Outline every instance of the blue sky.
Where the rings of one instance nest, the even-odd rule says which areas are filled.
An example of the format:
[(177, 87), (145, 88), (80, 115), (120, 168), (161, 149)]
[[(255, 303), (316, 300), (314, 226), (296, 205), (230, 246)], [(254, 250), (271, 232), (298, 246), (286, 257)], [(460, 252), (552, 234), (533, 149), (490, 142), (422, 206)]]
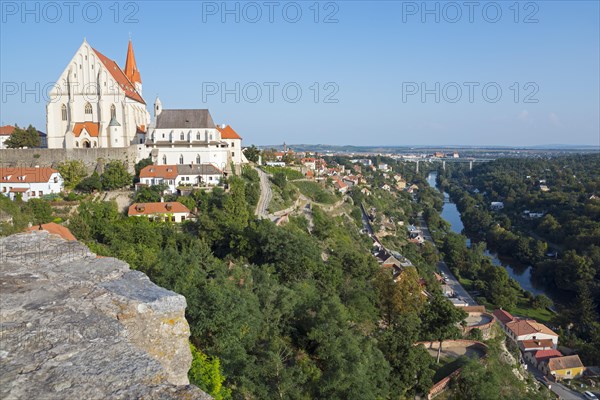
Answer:
[[(231, 124), (244, 138), (245, 144), (310, 143), (369, 145), (503, 145), (572, 144), (600, 145), (599, 1), (475, 2), (471, 10), (461, 2), (427, 2), (428, 14), (423, 2), (382, 1), (300, 2), (162, 2), (156, 1), (118, 2), (76, 2), (71, 10), (61, 2), (28, 2), (25, 10), (20, 2), (2, 1), (2, 19), (0, 36), (1, 124), (32, 124), (45, 131), (45, 102), (41, 88), (57, 79), (85, 37), (90, 44), (123, 67), (130, 33), (143, 83), (143, 93), (150, 111), (156, 95), (160, 96), (164, 108), (209, 108), (216, 122)], [(22, 87), (34, 91), (39, 83), (38, 95), (22, 93)], [(21, 87), (16, 94), (9, 93), (15, 82)]]

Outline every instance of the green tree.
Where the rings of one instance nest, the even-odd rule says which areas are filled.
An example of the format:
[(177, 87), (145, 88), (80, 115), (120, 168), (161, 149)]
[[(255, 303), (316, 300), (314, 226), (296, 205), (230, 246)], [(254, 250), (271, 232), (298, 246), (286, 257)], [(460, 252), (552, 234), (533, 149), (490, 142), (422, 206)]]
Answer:
[(542, 294), (535, 296), (531, 301), (531, 306), (537, 309), (545, 309), (552, 306), (553, 303), (551, 299), (547, 296), (543, 294)]
[(38, 131), (31, 125), (26, 129), (19, 128), (16, 124), (15, 129), (8, 139), (4, 143), (7, 148), (33, 148), (41, 146), (41, 140)]
[(68, 160), (58, 164), (57, 169), (60, 173), (64, 180), (65, 187), (69, 189), (75, 188), (81, 181), (81, 180), (87, 176), (87, 172), (86, 168), (84, 164), (81, 160)]
[(158, 185), (144, 186), (139, 188), (134, 195), (134, 202), (138, 203), (143, 202), (159, 202), (164, 192), (168, 187), (166, 184), (160, 184)]
[(25, 210), (33, 215), (33, 224), (41, 224), (51, 222), (53, 218), (52, 215), (52, 209), (49, 202), (41, 199), (30, 199), (25, 205)]
[(447, 339), (455, 339), (461, 337), (462, 333), (457, 324), (466, 318), (467, 314), (463, 311), (456, 307), (446, 298), (439, 292), (435, 292), (426, 305), (421, 313), (421, 318), (422, 322), (421, 329), (421, 334), (424, 339), (439, 341), (440, 345), (438, 350), (437, 363), (439, 363), (443, 341)]
[(260, 150), (254, 145), (251, 145), (251, 146), (244, 149), (243, 151), (246, 158), (251, 162), (257, 163), (259, 159), (260, 154)]
[(133, 182), (139, 182), (139, 177), (141, 170), (147, 166), (151, 165), (153, 164), (151, 156), (147, 157), (148, 158), (143, 159), (136, 163), (134, 167), (135, 171), (135, 181)]
[(76, 188), (76, 189), (84, 192), (91, 193), (95, 191), (102, 191), (102, 182), (100, 177), (96, 171), (94, 171), (91, 176), (87, 177), (80, 181)]
[(103, 190), (113, 190), (122, 188), (128, 186), (132, 184), (132, 176), (128, 172), (126, 168), (123, 163), (117, 160), (115, 160), (108, 163), (105, 167), (105, 169), (101, 177), (102, 185)]
[(231, 391), (222, 385), (226, 378), (222, 373), (220, 365), (220, 360), (216, 357), (209, 357), (190, 343), (190, 347), (192, 355), (192, 364), (188, 372), (188, 376), (191, 383), (202, 389), (212, 396), (216, 400), (226, 400), (231, 399)]

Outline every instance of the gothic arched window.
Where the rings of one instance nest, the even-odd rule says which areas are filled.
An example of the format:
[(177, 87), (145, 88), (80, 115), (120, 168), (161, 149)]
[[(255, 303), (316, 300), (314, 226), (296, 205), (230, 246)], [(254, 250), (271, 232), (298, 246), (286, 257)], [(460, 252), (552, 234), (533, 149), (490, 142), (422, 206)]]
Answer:
[(182, 131), (180, 134), (180, 139), (181, 141), (185, 140), (184, 135), (184, 134)]
[(92, 114), (92, 105), (88, 102), (87, 104), (86, 102), (85, 109), (85, 114)]
[(197, 132), (196, 136), (196, 140), (199, 140), (197, 141), (201, 140), (201, 136), (200, 132)]
[(199, 154), (198, 154), (196, 158), (196, 162), (197, 164), (201, 164), (201, 158)]
[(67, 121), (67, 108), (65, 104), (64, 103), (61, 107), (62, 120), (65, 121)]
[(179, 162), (179, 164), (184, 164), (184, 159), (183, 155), (180, 155)]
[(114, 104), (112, 104), (110, 109), (111, 117), (112, 118), (116, 118), (116, 108)]
[(167, 159), (166, 155), (163, 155), (163, 164), (166, 165), (167, 163)]

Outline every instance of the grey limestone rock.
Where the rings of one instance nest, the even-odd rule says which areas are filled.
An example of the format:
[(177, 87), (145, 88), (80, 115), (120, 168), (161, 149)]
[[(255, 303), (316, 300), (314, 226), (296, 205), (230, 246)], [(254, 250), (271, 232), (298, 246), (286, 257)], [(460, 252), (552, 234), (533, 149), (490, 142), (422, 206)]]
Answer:
[(186, 302), (183, 296), (155, 285), (142, 272), (130, 270), (127, 264), (117, 259), (98, 257), (80, 242), (66, 241), (42, 230), (0, 238), (0, 399), (210, 399), (208, 395), (188, 383), (187, 372), (192, 361), (188, 341), (190, 330), (184, 315)]

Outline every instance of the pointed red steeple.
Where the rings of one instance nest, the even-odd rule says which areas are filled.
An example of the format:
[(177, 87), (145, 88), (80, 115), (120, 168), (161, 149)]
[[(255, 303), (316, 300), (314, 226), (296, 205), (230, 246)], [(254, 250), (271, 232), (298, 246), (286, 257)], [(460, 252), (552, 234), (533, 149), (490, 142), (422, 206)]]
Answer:
[(130, 38), (129, 42), (126, 61), (125, 68), (125, 74), (130, 81), (135, 85), (137, 83), (141, 84), (142, 83), (140, 74), (136, 64), (132, 43)]

